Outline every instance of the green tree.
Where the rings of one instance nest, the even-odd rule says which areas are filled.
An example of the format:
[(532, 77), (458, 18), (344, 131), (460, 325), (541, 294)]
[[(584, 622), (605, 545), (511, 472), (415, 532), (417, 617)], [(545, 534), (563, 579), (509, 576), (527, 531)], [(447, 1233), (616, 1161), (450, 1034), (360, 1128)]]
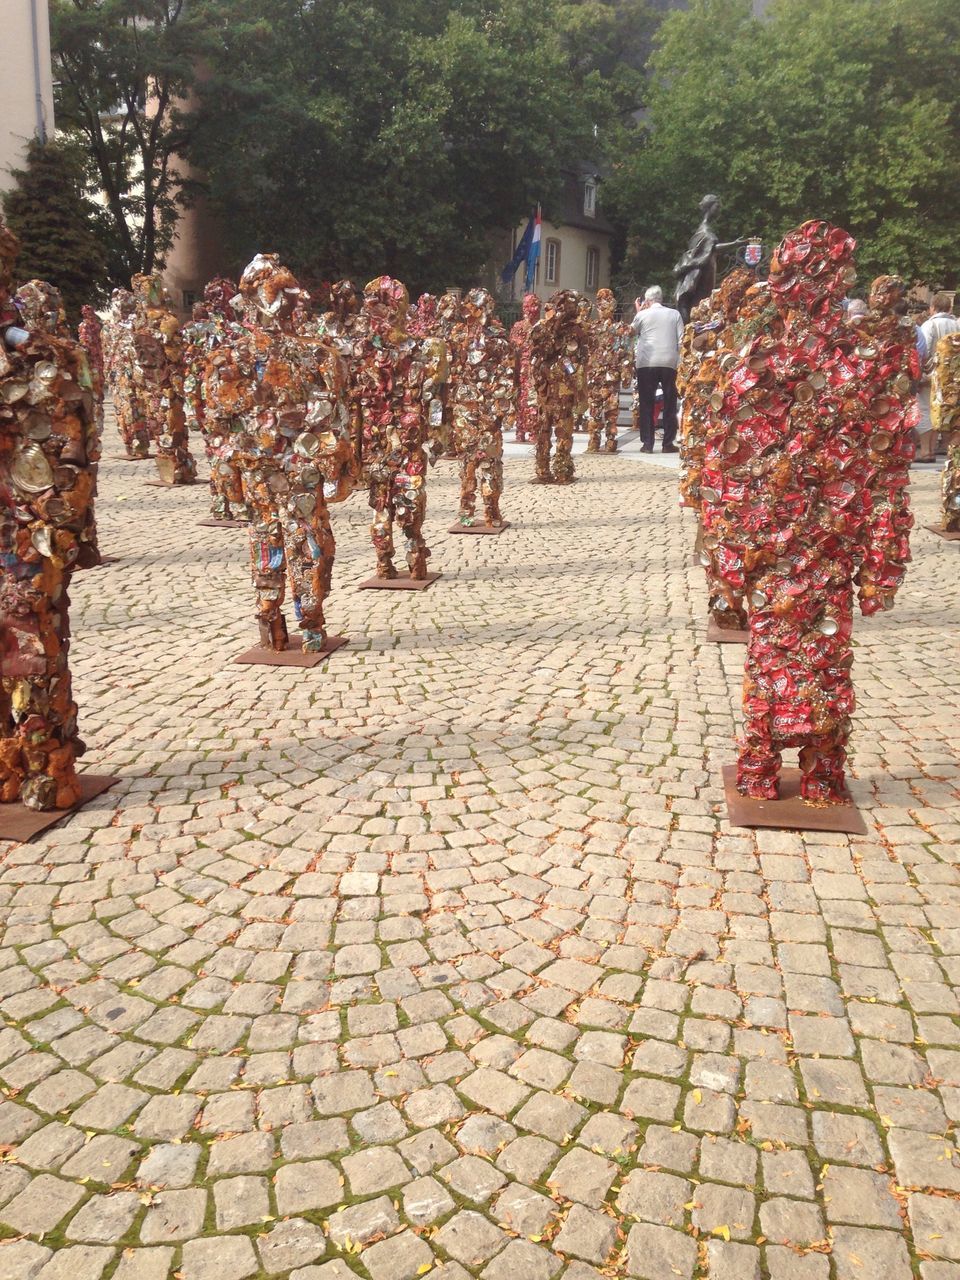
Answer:
[(116, 281), (126, 283), (132, 274), (153, 270), (169, 247), (180, 211), (190, 188), (176, 157), (183, 155), (194, 117), (186, 108), (202, 58), (209, 50), (207, 0), (51, 0), (51, 36), (56, 78), (59, 82), (57, 121), (59, 128), (82, 141), (89, 159), (90, 176), (103, 194), (108, 217), (111, 263)]
[(951, 0), (920, 0), (906, 7), (895, 0), (777, 0), (764, 19), (754, 18), (749, 0), (695, 0), (688, 11), (671, 14), (662, 25), (652, 62), (647, 114), (639, 126), (621, 133), (608, 199), (629, 228), (626, 271), (636, 278), (670, 283), (670, 270), (695, 224), (697, 199), (709, 189), (724, 199), (723, 235), (761, 234), (769, 244), (806, 217), (825, 217), (846, 227), (858, 238), (861, 276), (887, 271), (943, 282), (956, 276), (954, 249), (960, 227), (960, 110), (955, 89), (960, 68), (960, 8)]
[(29, 144), (24, 167), (12, 173), (16, 185), (3, 195), (3, 209), (6, 222), (19, 239), (21, 248), (16, 267), (18, 282), (36, 278), (49, 282), (60, 290), (69, 319), (76, 323), (83, 303), (97, 304), (105, 298), (108, 276), (106, 259), (101, 245), (102, 217), (94, 204), (84, 196), (83, 162), (74, 148), (60, 142), (41, 142), (36, 138)]
[[(207, 176), (213, 205), (222, 212), (229, 249), (239, 263), (257, 249), (271, 248), (313, 275), (367, 277), (384, 270), (400, 276), (415, 290), (470, 279), (489, 255), (491, 235), (523, 218), (534, 202), (558, 195), (562, 170), (597, 148), (596, 134), (637, 94), (637, 72), (628, 66), (604, 79), (600, 61), (616, 62), (617, 40), (625, 41), (626, 12), (611, 4), (532, 0), (329, 0), (320, 5), (291, 0), (224, 0), (217, 28), (218, 53), (209, 63), (191, 155)], [(640, 0), (629, 0), (628, 12), (646, 11)]]

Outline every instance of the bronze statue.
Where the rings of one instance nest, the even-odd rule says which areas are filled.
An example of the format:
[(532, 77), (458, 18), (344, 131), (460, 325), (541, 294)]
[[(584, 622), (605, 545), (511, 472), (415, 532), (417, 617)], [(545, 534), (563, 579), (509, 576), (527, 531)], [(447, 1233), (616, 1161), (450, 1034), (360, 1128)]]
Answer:
[(691, 311), (696, 304), (709, 297), (716, 285), (716, 256), (718, 252), (744, 243), (743, 238), (729, 242), (719, 243), (712, 223), (720, 211), (721, 203), (717, 195), (705, 195), (698, 206), (703, 216), (689, 243), (688, 248), (673, 269), (677, 282), (675, 294), (676, 306), (686, 324), (689, 320)]

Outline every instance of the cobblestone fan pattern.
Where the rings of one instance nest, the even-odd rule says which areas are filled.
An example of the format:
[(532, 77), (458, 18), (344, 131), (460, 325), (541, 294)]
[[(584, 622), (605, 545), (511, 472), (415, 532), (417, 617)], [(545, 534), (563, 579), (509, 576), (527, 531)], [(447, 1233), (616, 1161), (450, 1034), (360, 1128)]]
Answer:
[[(0, 1280), (351, 1280), (465, 1280), (589, 1280), (601, 1273), (641, 1280), (957, 1280), (960, 1275), (960, 1029), (958, 563), (956, 548), (917, 529), (914, 564), (896, 610), (859, 627), (852, 787), (871, 830), (867, 838), (731, 830), (724, 817), (719, 766), (733, 759), (743, 649), (704, 644), (705, 591), (671, 473), (624, 458), (579, 458), (576, 489), (529, 488), (526, 460), (506, 464), (512, 530), (498, 540), (444, 536), (457, 508), (456, 466), (441, 463), (431, 479), (429, 534), (443, 578), (426, 594), (356, 592), (369, 559), (363, 494), (337, 510), (338, 550), (329, 619), (351, 644), (314, 671), (229, 665), (250, 639), (245, 531), (204, 529), (206, 488), (146, 489), (144, 464), (105, 464), (99, 520), (104, 550), (119, 561), (75, 577), (73, 659), (89, 769), (122, 773), (122, 784), (31, 845), (4, 846), (0, 874)], [(936, 476), (915, 483), (920, 520), (936, 515)]]

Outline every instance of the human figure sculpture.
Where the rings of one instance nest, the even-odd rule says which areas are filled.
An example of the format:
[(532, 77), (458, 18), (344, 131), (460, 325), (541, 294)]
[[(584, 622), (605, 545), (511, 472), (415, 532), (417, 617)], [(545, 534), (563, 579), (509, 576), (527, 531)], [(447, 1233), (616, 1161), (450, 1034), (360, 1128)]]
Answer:
[(331, 341), (324, 337), (298, 334), (293, 316), (304, 300), (297, 280), (275, 254), (258, 254), (244, 270), (239, 288), (244, 324), (232, 326), (223, 344), (212, 349), (204, 365), (203, 388), (205, 411), (221, 436), (230, 437), (230, 456), (240, 470), (244, 502), (251, 513), (250, 552), (261, 646), (280, 652), (290, 644), (283, 607), (287, 574), (305, 652), (322, 652), (327, 642), (323, 603), (330, 590), (335, 546), (327, 505), (349, 497), (358, 475), (350, 434), (344, 365)]
[(689, 319), (693, 307), (711, 294), (716, 284), (716, 256), (718, 252), (745, 243), (743, 238), (728, 242), (720, 243), (712, 222), (718, 216), (721, 206), (720, 198), (715, 195), (707, 195), (698, 203), (702, 218), (692, 236), (687, 249), (672, 270), (677, 280), (675, 295), (676, 306), (686, 324)]
[(150, 436), (144, 409), (144, 402), (138, 386), (135, 368), (136, 363), (133, 341), (133, 324), (136, 306), (133, 294), (123, 289), (115, 289), (112, 295), (109, 312), (102, 336), (106, 385), (112, 395), (118, 430), (128, 459), (139, 460), (149, 458)]
[[(587, 403), (586, 372), (588, 357), (588, 337), (578, 317), (578, 296), (574, 290), (561, 290), (550, 298), (544, 317), (533, 326), (530, 333), (530, 368), (538, 399), (538, 415), (535, 458), (535, 475), (531, 483), (546, 484), (570, 484), (575, 482), (575, 471), (571, 453), (575, 416), (584, 411)], [(553, 441), (555, 445), (551, 473), (551, 446)]]
[(403, 537), (410, 579), (423, 580), (427, 575), (428, 550), (422, 531), (426, 508), (426, 481), (428, 461), (435, 462), (443, 451), (443, 431), (429, 421), (439, 402), (436, 391), (447, 375), (446, 346), (438, 339), (417, 340), (407, 332), (408, 296), (403, 284), (387, 275), (373, 279), (365, 288), (363, 306), (364, 329), (356, 347), (357, 370), (364, 478), (369, 487), (369, 504), (374, 513), (370, 534), (376, 554), (376, 577), (394, 580), (398, 575), (394, 562), (394, 524), (399, 524)]
[(176, 485), (192, 483), (196, 476), (196, 463), (190, 451), (184, 406), (184, 377), (183, 344), (178, 318), (172, 309), (158, 273), (133, 276), (132, 286), (136, 307), (132, 325), (135, 379), (149, 433), (156, 445), (158, 475), (165, 484)]
[(683, 399), (683, 412), (680, 425), (681, 452), (680, 489), (682, 504), (698, 513), (697, 553), (707, 576), (709, 612), (714, 622), (723, 630), (747, 630), (747, 621), (741, 586), (718, 572), (714, 547), (707, 549), (703, 544), (703, 532), (700, 526), (701, 480), (706, 440), (724, 367), (735, 357), (735, 323), (746, 292), (755, 283), (752, 273), (739, 270), (729, 274), (711, 296), (696, 305), (684, 333), (677, 378), (677, 388)]
[(188, 429), (197, 429), (201, 434), (209, 466), (209, 485), (211, 496), (211, 514), (214, 519), (248, 521), (252, 513), (244, 499), (241, 470), (234, 456), (234, 435), (220, 431), (216, 416), (208, 416), (203, 394), (203, 379), (207, 360), (213, 351), (231, 340), (240, 321), (236, 283), (228, 278), (216, 277), (205, 286), (203, 301), (194, 305), (192, 322), (183, 329), (185, 415)]
[(415, 307), (411, 308), (408, 329), (412, 336), (422, 339), (435, 336), (435, 331), (437, 320), (438, 301), (435, 295), (425, 292), (418, 299)]
[(950, 533), (960, 532), (960, 331), (942, 336), (936, 346), (931, 388), (931, 410), (934, 429), (942, 432), (946, 439), (947, 457), (941, 479), (942, 490), (943, 530)]
[(845, 325), (841, 301), (852, 282), (854, 241), (844, 230), (813, 220), (786, 235), (772, 259), (769, 284), (772, 297), (783, 318), (782, 332), (748, 341), (727, 368), (719, 389), (723, 402), (708, 431), (701, 486), (705, 535), (715, 537), (721, 574), (742, 592), (748, 604), (750, 635), (744, 687), (744, 729), (736, 770), (740, 793), (765, 800), (777, 797), (782, 748), (800, 748), (801, 794), (809, 803), (830, 804), (844, 800), (844, 766), (854, 695), (850, 674), (853, 595), (856, 588), (864, 615), (891, 607), (909, 557), (908, 468), (914, 449), (911, 431), (917, 416), (912, 386), (919, 369), (913, 326), (892, 313), (871, 315), (855, 328)]
[(530, 332), (541, 316), (541, 302), (536, 294), (526, 294), (523, 300), (521, 318), (515, 322), (510, 331), (509, 340), (517, 355), (515, 380), (516, 392), (514, 416), (515, 420), (515, 440), (521, 443), (536, 438), (536, 429), (539, 412), (537, 396), (530, 369)]
[(19, 293), (22, 311), (18, 314), (11, 297), (11, 274), (19, 246), (13, 234), (0, 222), (0, 491), (3, 495), (0, 539), (0, 802), (20, 802), (34, 810), (68, 809), (82, 797), (75, 761), (85, 750), (78, 734), (68, 661), (70, 634), (67, 594), (73, 569), (96, 563), (96, 546), (89, 541), (98, 446), (93, 380), (82, 346), (48, 327), (50, 295), (29, 285)]
[(102, 402), (105, 375), (102, 336), (103, 325), (92, 306), (84, 304), (81, 311), (82, 318), (78, 327), (78, 338), (86, 353), (89, 367), (95, 382), (95, 387)]
[(503, 523), (500, 502), (503, 486), (503, 422), (509, 413), (513, 389), (513, 353), (502, 326), (496, 316), (496, 301), (486, 289), (477, 288), (469, 291), (462, 300), (459, 321), (452, 330), (449, 345), (450, 374), (449, 389), (454, 446), (460, 461), (460, 524), (468, 527), (475, 524), (477, 486), (479, 481), (485, 524), (497, 528)]
[(632, 388), (634, 380), (633, 353), (629, 327), (616, 319), (616, 299), (611, 290), (602, 287), (596, 294), (596, 318), (592, 320), (588, 329), (589, 346), (588, 381), (589, 407), (587, 452), (599, 452), (602, 438), (606, 453), (617, 453), (618, 422), (621, 386)]

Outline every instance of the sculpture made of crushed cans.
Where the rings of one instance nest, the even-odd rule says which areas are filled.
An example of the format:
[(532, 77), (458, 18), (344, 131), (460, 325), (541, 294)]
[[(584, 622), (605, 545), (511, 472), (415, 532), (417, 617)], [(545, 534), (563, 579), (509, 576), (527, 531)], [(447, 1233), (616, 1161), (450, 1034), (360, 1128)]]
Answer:
[(123, 289), (115, 289), (112, 295), (107, 319), (102, 334), (106, 388), (110, 392), (114, 406), (118, 429), (127, 458), (142, 459), (149, 456), (150, 436), (142, 397), (138, 387), (133, 339), (133, 326), (136, 304), (132, 293)]
[(105, 374), (102, 335), (103, 325), (92, 306), (85, 304), (81, 310), (81, 319), (78, 329), (78, 338), (86, 353), (89, 367), (94, 380), (96, 392), (102, 401)]
[(629, 327), (616, 318), (616, 298), (610, 289), (600, 288), (595, 296), (596, 318), (591, 319), (587, 328), (589, 345), (588, 382), (589, 411), (587, 452), (599, 452), (602, 437), (606, 453), (617, 452), (618, 422), (621, 386), (632, 387), (634, 376), (633, 346)]
[[(552, 295), (543, 317), (530, 331), (530, 368), (538, 399), (534, 483), (571, 484), (575, 478), (571, 452), (575, 417), (585, 411), (587, 403), (586, 370), (589, 356), (587, 335), (578, 316), (579, 296), (574, 290), (562, 290)], [(551, 476), (551, 449), (552, 437), (555, 442)]]
[(258, 254), (243, 272), (239, 288), (244, 324), (229, 327), (225, 341), (210, 352), (203, 368), (203, 397), (210, 428), (229, 441), (229, 455), (240, 471), (244, 504), (251, 511), (250, 550), (261, 645), (282, 652), (288, 645), (288, 633), (282, 609), (287, 573), (305, 652), (321, 652), (327, 643), (323, 605), (330, 589), (335, 546), (327, 505), (346, 499), (356, 483), (357, 469), (350, 435), (344, 364), (329, 338), (302, 335), (295, 330), (295, 312), (304, 299), (296, 279), (274, 254)]
[(236, 284), (227, 278), (217, 277), (205, 285), (203, 301), (194, 305), (192, 321), (183, 328), (185, 414), (188, 427), (196, 429), (201, 433), (210, 471), (211, 515), (218, 520), (250, 520), (251, 512), (244, 499), (241, 470), (233, 455), (234, 435), (218, 431), (215, 417), (208, 418), (203, 395), (203, 378), (207, 360), (211, 353), (230, 339), (241, 319)]
[(0, 221), (0, 491), (3, 495), (0, 537), (0, 802), (21, 802), (34, 810), (67, 809), (79, 801), (81, 792), (74, 762), (85, 748), (79, 738), (68, 663), (69, 640), (68, 589), (73, 570), (96, 563), (92, 513), (98, 441), (93, 381), (83, 347), (49, 326), (46, 303), (55, 291), (35, 281), (20, 291), (21, 313), (11, 305), (11, 274), (19, 242)]
[(486, 289), (476, 287), (463, 297), (456, 323), (452, 326), (448, 345), (450, 368), (448, 390), (454, 447), (460, 462), (460, 496), (459, 523), (467, 527), (475, 524), (477, 486), (479, 481), (485, 523), (493, 527), (502, 524), (500, 502), (503, 486), (503, 423), (509, 413), (513, 389), (513, 353), (502, 326), (496, 316), (496, 301)]
[(408, 295), (402, 283), (386, 275), (370, 280), (363, 293), (363, 330), (354, 348), (361, 437), (360, 444), (364, 479), (369, 488), (369, 504), (374, 513), (371, 536), (377, 560), (376, 576), (387, 580), (398, 577), (394, 561), (394, 523), (399, 524), (404, 538), (408, 571), (414, 581), (426, 578), (429, 553), (423, 534), (428, 460), (434, 463), (444, 450), (441, 401), (436, 391), (447, 375), (446, 345), (438, 338), (416, 339), (407, 331)]
[(700, 487), (707, 433), (725, 366), (736, 358), (732, 347), (734, 324), (746, 293), (756, 279), (752, 273), (736, 269), (710, 296), (696, 304), (684, 332), (678, 367), (677, 384), (683, 405), (680, 427), (680, 502), (698, 513), (697, 553), (706, 573), (711, 617), (723, 630), (746, 630), (746, 612), (741, 593), (717, 570), (716, 557), (704, 548), (702, 525), (699, 521), (701, 502)]
[(539, 413), (537, 395), (530, 369), (530, 335), (533, 327), (541, 318), (541, 303), (536, 294), (527, 294), (522, 301), (522, 317), (510, 328), (509, 341), (517, 354), (515, 383), (516, 393), (514, 416), (516, 442), (524, 442), (535, 439)]
[(934, 427), (946, 435), (947, 457), (942, 477), (943, 531), (952, 533), (960, 531), (960, 332), (943, 336), (937, 343), (931, 389), (931, 408)]
[(158, 474), (166, 484), (190, 484), (196, 477), (196, 463), (190, 451), (184, 407), (184, 378), (183, 345), (179, 321), (171, 307), (159, 273), (134, 276), (131, 283), (136, 305), (132, 326), (135, 382), (150, 437), (155, 441)]
[(852, 237), (824, 221), (809, 221), (787, 235), (771, 259), (770, 294), (783, 318), (782, 330), (747, 340), (725, 370), (717, 392), (723, 399), (708, 427), (700, 486), (705, 538), (715, 549), (719, 573), (747, 601), (750, 633), (744, 688), (744, 727), (737, 768), (737, 789), (752, 798), (776, 798), (783, 748), (800, 748), (801, 794), (810, 803), (831, 804), (844, 799), (844, 764), (854, 702), (851, 637), (854, 590), (865, 615), (891, 607), (909, 558), (908, 476), (917, 411), (912, 388), (919, 369), (913, 326), (891, 311), (876, 311), (855, 328), (844, 323), (841, 301), (854, 279)]

